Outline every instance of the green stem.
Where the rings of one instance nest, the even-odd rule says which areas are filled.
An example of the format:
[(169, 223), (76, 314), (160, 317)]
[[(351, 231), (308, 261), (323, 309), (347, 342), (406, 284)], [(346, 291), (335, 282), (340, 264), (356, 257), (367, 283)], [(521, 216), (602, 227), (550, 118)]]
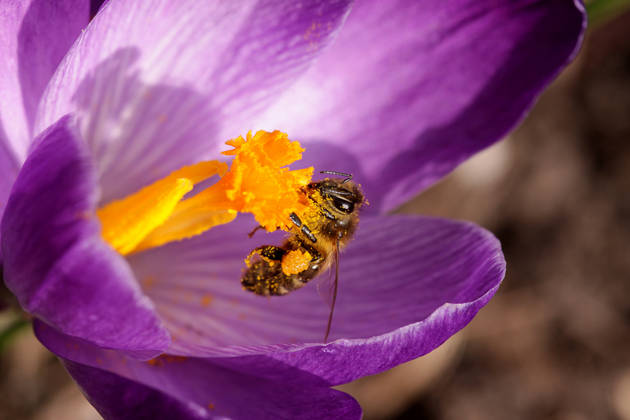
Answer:
[(10, 342), (13, 337), (25, 327), (29, 325), (30, 321), (24, 318), (17, 318), (4, 329), (5, 330), (0, 331), (0, 352), (4, 351), (4, 350)]
[(591, 2), (587, 1), (586, 6), (589, 18), (590, 24), (593, 25), (599, 24), (623, 12), (630, 7), (630, 0), (592, 0)]

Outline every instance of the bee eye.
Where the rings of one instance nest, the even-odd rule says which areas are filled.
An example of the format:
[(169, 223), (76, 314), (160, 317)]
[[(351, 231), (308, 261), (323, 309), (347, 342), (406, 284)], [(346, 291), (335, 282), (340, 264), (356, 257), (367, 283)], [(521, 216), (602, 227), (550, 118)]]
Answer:
[(337, 210), (338, 210), (345, 213), (351, 213), (354, 209), (354, 203), (351, 201), (346, 200), (338, 197), (333, 196), (332, 198), (333, 200), (333, 204)]

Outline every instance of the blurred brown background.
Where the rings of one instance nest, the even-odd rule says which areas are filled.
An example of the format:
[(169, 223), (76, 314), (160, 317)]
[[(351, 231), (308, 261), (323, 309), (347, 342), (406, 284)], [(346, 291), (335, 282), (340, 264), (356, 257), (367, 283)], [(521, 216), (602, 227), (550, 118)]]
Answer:
[(497, 295), (470, 325), (434, 353), (374, 378), (363, 379), (346, 388), (355, 394), (366, 408), (366, 418), (429, 419), (549, 419), (566, 420), (609, 419), (630, 420), (630, 12), (591, 27), (578, 59), (547, 89), (523, 124), (503, 142), (479, 154), (441, 182), (400, 210), (473, 221), (493, 231), (502, 242), (507, 262), (507, 275)]
[[(591, 28), (579, 57), (543, 95), (523, 124), (503, 142), (473, 158), (443, 181), (402, 208), (400, 212), (425, 214), (474, 221), (495, 233), (502, 241), (509, 271), (496, 297), (483, 309), (470, 325), (430, 355), (374, 377), (365, 378), (341, 388), (355, 395), (364, 407), (366, 419), (555, 419), (562, 420), (607, 419), (630, 420), (630, 157), (630, 12), (601, 21)], [(84, 399), (55, 358), (39, 345), (28, 328), (21, 328), (7, 344), (0, 340), (0, 419), (71, 419), (88, 420), (100, 418)], [(0, 314), (0, 331), (11, 322), (10, 314)]]

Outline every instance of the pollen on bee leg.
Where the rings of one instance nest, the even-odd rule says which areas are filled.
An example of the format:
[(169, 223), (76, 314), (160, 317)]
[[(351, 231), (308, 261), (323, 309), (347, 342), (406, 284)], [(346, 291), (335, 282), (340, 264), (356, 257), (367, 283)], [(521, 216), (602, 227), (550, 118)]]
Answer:
[(283, 273), (288, 276), (295, 274), (301, 273), (309, 268), (312, 257), (308, 251), (304, 252), (300, 250), (294, 250), (289, 252), (283, 257), (281, 265)]

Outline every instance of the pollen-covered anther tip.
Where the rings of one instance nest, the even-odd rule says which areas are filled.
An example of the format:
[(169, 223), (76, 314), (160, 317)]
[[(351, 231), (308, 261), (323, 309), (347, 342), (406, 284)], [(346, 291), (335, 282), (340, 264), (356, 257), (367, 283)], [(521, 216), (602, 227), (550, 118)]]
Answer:
[(224, 188), (226, 197), (233, 201), (235, 211), (252, 213), (260, 225), (268, 231), (273, 231), (279, 228), (289, 230), (288, 217), (292, 212), (301, 213), (309, 204), (301, 190), (312, 180), (313, 167), (297, 170), (290, 170), (287, 166), (301, 158), (304, 150), (297, 141), (291, 141), (286, 134), (279, 131), (268, 132), (259, 130), (255, 135), (248, 133), (245, 139), (239, 137), (226, 142), (235, 149), (223, 153), (234, 156), (229, 172), (217, 183), (216, 188)]

